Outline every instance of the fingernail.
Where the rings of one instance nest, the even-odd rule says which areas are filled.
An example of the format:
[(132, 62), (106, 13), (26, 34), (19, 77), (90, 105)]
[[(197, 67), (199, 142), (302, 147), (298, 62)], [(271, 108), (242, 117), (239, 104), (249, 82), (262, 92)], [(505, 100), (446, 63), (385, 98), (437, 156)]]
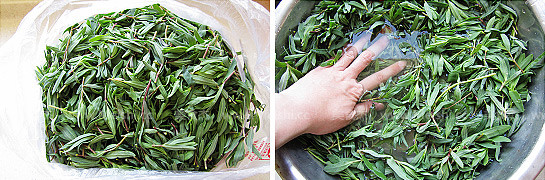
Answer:
[(400, 66), (402, 70), (403, 69), (406, 67), (407, 63), (406, 61), (398, 61), (399, 68)]
[(375, 106), (376, 110), (380, 111), (384, 109), (385, 108), (384, 104), (380, 103), (373, 102)]
[[(374, 42), (375, 43), (368, 48), (367, 47), (367, 51), (369, 51), (373, 52), (374, 56), (378, 56), (388, 45), (389, 44), (389, 40), (388, 37), (384, 36), (381, 36), (378, 40)], [(375, 58), (377, 57), (372, 57)]]

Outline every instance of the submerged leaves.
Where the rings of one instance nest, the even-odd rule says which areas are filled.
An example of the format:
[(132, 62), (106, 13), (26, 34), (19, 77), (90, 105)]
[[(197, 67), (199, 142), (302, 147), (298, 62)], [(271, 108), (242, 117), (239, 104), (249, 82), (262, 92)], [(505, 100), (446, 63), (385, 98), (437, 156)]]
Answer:
[[(382, 84), (380, 88), (366, 93), (359, 99), (385, 103), (388, 107), (382, 112), (371, 111), (365, 117), (336, 132), (321, 136), (307, 135), (299, 140), (308, 145), (307, 150), (325, 164), (324, 171), (348, 179), (473, 179), (479, 174), (478, 170), (495, 160), (500, 161), (501, 143), (511, 142), (509, 138), (522, 123), (520, 114), (525, 111), (524, 103), (530, 99), (529, 85), (534, 74), (533, 69), (541, 67), (539, 63), (543, 58), (525, 54), (526, 43), (517, 37), (517, 12), (501, 2), (442, 0), (426, 1), (366, 1), (321, 1), (317, 3), (309, 17), (301, 23), (290, 36), (282, 52), (277, 55), (276, 68), (277, 92), (286, 89), (309, 71), (318, 66), (330, 66), (334, 64), (341, 48), (347, 44), (347, 40), (368, 29), (375, 37), (384, 24), (391, 24), (398, 31), (393, 33), (393, 37), (401, 37), (414, 32), (421, 32), (416, 39), (417, 48), (408, 43), (397, 45), (402, 53), (415, 53), (418, 61), (410, 63), (404, 72)], [(397, 61), (378, 58), (368, 66), (362, 75), (382, 69)]]

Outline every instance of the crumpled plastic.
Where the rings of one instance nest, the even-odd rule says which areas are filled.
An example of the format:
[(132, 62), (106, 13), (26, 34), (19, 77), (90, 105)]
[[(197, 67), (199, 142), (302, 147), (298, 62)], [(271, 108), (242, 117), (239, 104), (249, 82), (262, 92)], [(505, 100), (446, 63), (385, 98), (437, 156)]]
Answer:
[(0, 173), (2, 178), (13, 179), (77, 179), (85, 178), (112, 179), (240, 179), (264, 173), (268, 173), (270, 160), (262, 160), (249, 157), (251, 153), (235, 167), (226, 168), (223, 161), (210, 172), (131, 170), (111, 168), (101, 168), (81, 169), (54, 162), (47, 162), (45, 149), (45, 130), (41, 91), (34, 71), (37, 66), (45, 63), (44, 52), (46, 45), (57, 45), (64, 29), (93, 15), (103, 13), (115, 12), (130, 8), (135, 8), (157, 3), (181, 17), (207, 25), (214, 29), (219, 31), (234, 51), (241, 51), (243, 56), (237, 56), (239, 63), (245, 65), (256, 85), (255, 89), (256, 97), (266, 106), (265, 111), (260, 113), (261, 121), (261, 129), (255, 134), (254, 142), (264, 144), (267, 148), (270, 140), (269, 99), (270, 58), (269, 47), (269, 12), (257, 3), (247, 0), (215, 1), (181, 0), (44, 0), (25, 16), (14, 35), (0, 49)]

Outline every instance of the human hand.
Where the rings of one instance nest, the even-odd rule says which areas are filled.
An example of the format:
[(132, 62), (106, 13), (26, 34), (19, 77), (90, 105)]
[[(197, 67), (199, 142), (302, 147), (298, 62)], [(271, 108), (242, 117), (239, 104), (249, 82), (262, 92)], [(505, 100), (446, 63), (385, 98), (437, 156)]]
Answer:
[[(368, 113), (370, 108), (374, 105), (376, 109), (380, 110), (384, 108), (384, 104), (376, 103), (369, 101), (358, 104), (358, 101), (365, 91), (369, 91), (377, 87), (383, 82), (402, 71), (406, 65), (406, 61), (399, 61), (380, 71), (373, 74), (358, 82), (356, 79), (359, 74), (389, 43), (389, 39), (385, 35), (359, 55), (357, 55), (368, 42), (370, 37), (363, 37), (347, 50), (335, 65), (328, 67), (318, 67), (311, 71), (302, 78), (287, 89), (279, 93), (276, 98), (276, 114), (277, 120), (276, 135), (277, 147), (297, 136), (307, 133), (315, 134), (319, 135), (333, 132), (349, 124), (354, 120), (359, 118)], [(285, 134), (292, 134), (292, 137)]]

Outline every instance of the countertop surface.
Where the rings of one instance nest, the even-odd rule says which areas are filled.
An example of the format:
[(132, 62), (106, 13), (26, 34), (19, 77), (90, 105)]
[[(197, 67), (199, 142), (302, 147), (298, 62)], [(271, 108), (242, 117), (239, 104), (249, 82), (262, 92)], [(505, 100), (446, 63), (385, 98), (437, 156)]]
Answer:
[(32, 8), (38, 4), (42, 0), (0, 0), (0, 47), (15, 33), (20, 22), (23, 18)]

